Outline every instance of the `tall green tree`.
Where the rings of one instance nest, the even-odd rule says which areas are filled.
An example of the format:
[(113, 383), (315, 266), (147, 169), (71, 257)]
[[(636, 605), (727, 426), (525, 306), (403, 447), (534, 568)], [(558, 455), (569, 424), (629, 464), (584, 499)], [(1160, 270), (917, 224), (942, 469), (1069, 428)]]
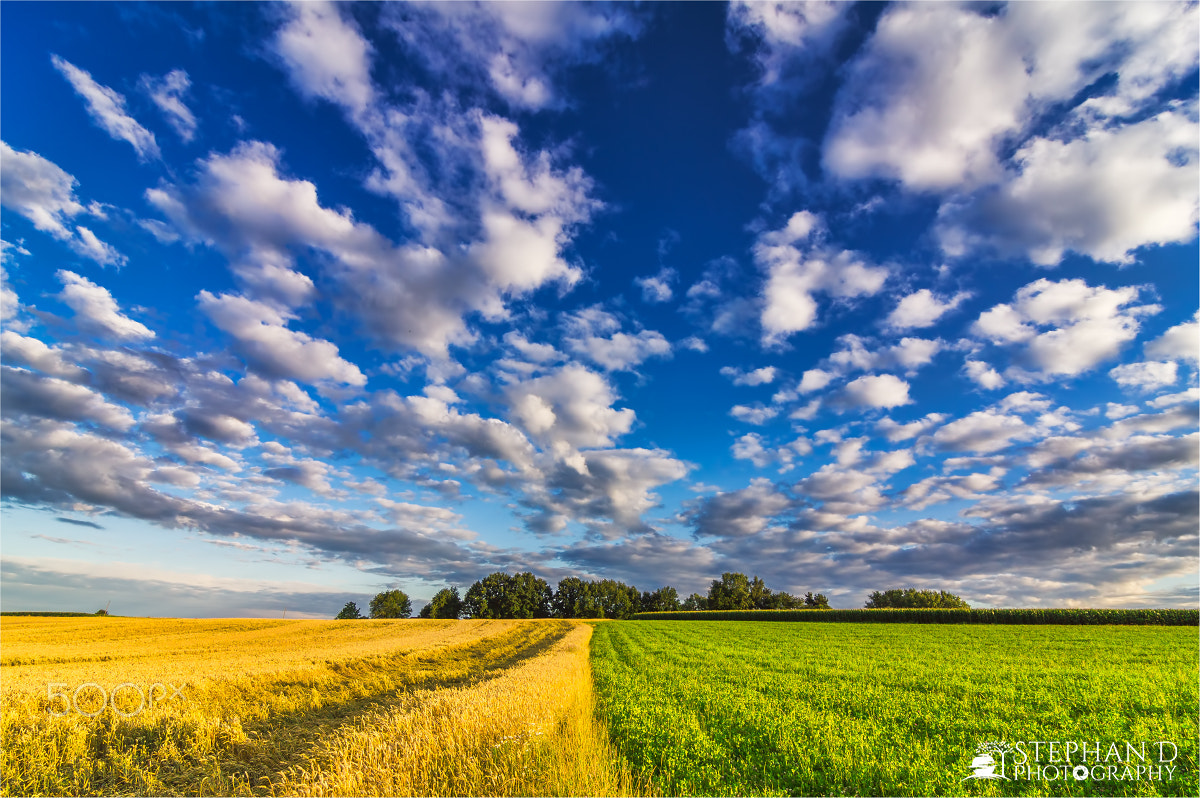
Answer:
[(395, 589), (381, 592), (371, 600), (369, 610), (371, 619), (398, 619), (411, 617), (412, 611), (411, 599), (402, 591)]
[(830, 609), (828, 597), (821, 593), (814, 595), (810, 590), (804, 597), (803, 603), (806, 608), (817, 609)]
[(708, 599), (704, 596), (698, 593), (691, 593), (681, 604), (681, 610), (686, 611), (698, 611), (708, 609)]
[(614, 580), (605, 579), (593, 584), (592, 589), (605, 618), (614, 619), (626, 619), (636, 612), (640, 602), (641, 595), (636, 588)]
[(756, 609), (769, 609), (774, 607), (774, 595), (766, 586), (764, 581), (756, 575), (751, 581), (749, 589), (751, 606)]
[(944, 591), (909, 589), (890, 589), (882, 592), (876, 591), (871, 593), (866, 603), (866, 608), (969, 608), (968, 604), (958, 596)]
[(554, 617), (565, 618), (596, 617), (590, 615), (580, 614), (589, 610), (589, 605), (595, 603), (587, 601), (590, 591), (590, 583), (577, 577), (568, 577), (559, 581), (557, 588), (552, 599), (552, 613)]
[(335, 619), (362, 619), (363, 617), (355, 602), (351, 601), (346, 603), (340, 612), (335, 617)]
[(733, 572), (724, 572), (720, 580), (713, 580), (708, 594), (707, 609), (712, 610), (743, 610), (752, 608), (750, 579), (744, 574)]
[(676, 589), (668, 585), (653, 592), (643, 592), (641, 597), (639, 611), (646, 612), (677, 611), (682, 607)]
[(463, 604), (457, 586), (440, 590), (434, 596), (422, 609), (420, 613), (420, 618), (443, 619), (457, 619), (461, 616)]
[(470, 618), (550, 618), (553, 593), (547, 583), (527, 571), (514, 576), (503, 572), (496, 572), (471, 585), (463, 601), (463, 611)]

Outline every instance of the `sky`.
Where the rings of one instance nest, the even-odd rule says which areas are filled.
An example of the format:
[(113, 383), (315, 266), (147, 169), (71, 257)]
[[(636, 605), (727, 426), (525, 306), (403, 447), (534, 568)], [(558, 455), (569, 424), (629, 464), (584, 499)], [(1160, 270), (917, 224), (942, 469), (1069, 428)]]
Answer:
[(6, 610), (97, 610), (127, 615), (332, 617), (344, 604), (398, 586), (420, 606), (437, 591), (501, 571), (617, 579), (649, 591), (670, 584), (684, 597), (729, 570), (761, 576), (773, 590), (825, 592), (834, 607), (861, 607), (870, 591), (906, 586), (952, 591), (976, 606), (1188, 607), (1197, 605), (1200, 294), (1198, 279), (1200, 11), (1191, 3), (845, 4), (820, 3), (76, 4), (4, 3), (0, 41), (2, 227), (0, 604)]

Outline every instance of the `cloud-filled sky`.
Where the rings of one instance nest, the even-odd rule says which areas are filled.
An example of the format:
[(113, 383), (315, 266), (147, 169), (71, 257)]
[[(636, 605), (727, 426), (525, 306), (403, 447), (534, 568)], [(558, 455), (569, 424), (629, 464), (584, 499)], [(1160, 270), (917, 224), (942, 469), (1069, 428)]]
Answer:
[(500, 569), (701, 591), (725, 570), (761, 575), (776, 590), (826, 592), (835, 606), (860, 607), (870, 590), (912, 586), (951, 590), (979, 606), (1196, 606), (1200, 211), (1197, 5), (1183, 3), (813, 4), (6, 4), (0, 46), (2, 221), (2, 598), (5, 609), (93, 610), (111, 599), (114, 614), (332, 616), (344, 603), (398, 585), (417, 600)]

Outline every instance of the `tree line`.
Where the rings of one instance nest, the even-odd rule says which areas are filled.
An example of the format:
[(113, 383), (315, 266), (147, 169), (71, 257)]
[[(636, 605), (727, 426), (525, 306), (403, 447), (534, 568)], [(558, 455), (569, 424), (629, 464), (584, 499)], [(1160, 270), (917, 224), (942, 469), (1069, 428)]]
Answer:
[[(761, 578), (728, 571), (712, 583), (706, 596), (695, 592), (681, 602), (675, 587), (665, 586), (653, 591), (640, 591), (636, 587), (611, 579), (589, 581), (575, 577), (562, 578), (555, 589), (528, 571), (514, 575), (497, 571), (472, 584), (463, 596), (455, 586), (439, 590), (420, 612), (420, 618), (561, 618), (574, 619), (595, 618), (624, 619), (640, 612), (717, 609), (829, 609), (828, 598), (823, 594), (809, 592), (803, 597), (769, 589)], [(407, 618), (412, 616), (412, 601), (403, 591), (397, 589), (380, 592), (370, 602), (369, 615), (364, 616), (355, 602), (347, 602), (337, 619), (384, 618)]]
[[(419, 613), (419, 618), (444, 619), (473, 618), (479, 619), (586, 618), (626, 619), (639, 612), (657, 612), (709, 610), (830, 609), (828, 598), (822, 593), (807, 592), (803, 597), (769, 589), (761, 578), (734, 572), (723, 573), (720, 579), (713, 580), (706, 595), (693, 593), (681, 601), (674, 587), (666, 586), (650, 592), (610, 579), (592, 581), (571, 577), (560, 580), (556, 589), (528, 571), (513, 575), (497, 571), (472, 584), (463, 596), (455, 586), (439, 590)], [(865, 608), (970, 608), (961, 598), (949, 592), (908, 588), (871, 592)], [(396, 589), (381, 592), (370, 601), (368, 617), (363, 615), (355, 602), (347, 602), (336, 619), (387, 618), (410, 618), (413, 604), (403, 591)]]

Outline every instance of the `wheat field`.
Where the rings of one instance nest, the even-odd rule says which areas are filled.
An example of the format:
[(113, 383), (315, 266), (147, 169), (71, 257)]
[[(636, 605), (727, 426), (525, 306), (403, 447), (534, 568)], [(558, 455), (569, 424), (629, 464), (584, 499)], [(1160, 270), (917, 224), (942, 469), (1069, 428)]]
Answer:
[(0, 625), (3, 653), (0, 663), (0, 773), (3, 795), (386, 795), (631, 795), (645, 791), (621, 766), (596, 718), (588, 651), (592, 626), (572, 621), (300, 621), (5, 617)]

